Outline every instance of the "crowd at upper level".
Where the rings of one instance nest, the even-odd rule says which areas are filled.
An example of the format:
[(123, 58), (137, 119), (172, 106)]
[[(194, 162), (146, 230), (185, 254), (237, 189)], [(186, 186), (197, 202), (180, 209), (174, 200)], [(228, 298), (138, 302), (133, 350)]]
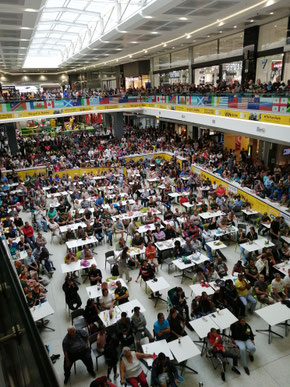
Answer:
[(256, 94), (269, 96), (273, 95), (286, 96), (290, 95), (290, 79), (286, 84), (281, 81), (280, 77), (277, 77), (275, 82), (262, 83), (259, 78), (255, 83), (252, 79), (242, 84), (237, 80), (231, 83), (227, 83), (226, 81), (222, 81), (216, 84), (203, 84), (197, 85), (193, 84), (177, 83), (170, 85), (162, 85), (155, 87), (148, 87), (134, 88), (136, 87), (109, 89), (96, 89), (84, 88), (80, 90), (73, 90), (67, 89), (63, 90), (59, 88), (55, 89), (49, 89), (37, 92), (20, 93), (16, 90), (8, 93), (0, 93), (0, 102), (13, 101), (24, 101), (45, 100), (54, 99), (58, 100), (63, 99), (73, 99), (95, 97), (106, 97), (114, 95), (118, 96), (133, 95), (141, 95), (145, 96), (156, 95), (191, 95), (196, 94), (201, 95), (212, 94), (210, 95), (238, 94), (244, 93), (247, 96)]

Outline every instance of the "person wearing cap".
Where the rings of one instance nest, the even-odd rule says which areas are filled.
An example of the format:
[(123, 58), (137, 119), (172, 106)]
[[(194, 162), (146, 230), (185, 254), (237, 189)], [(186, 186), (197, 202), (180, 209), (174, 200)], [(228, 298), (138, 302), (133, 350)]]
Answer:
[(153, 358), (153, 354), (147, 354), (136, 352), (131, 351), (129, 347), (123, 347), (123, 356), (120, 363), (120, 378), (121, 384), (124, 384), (125, 380), (133, 387), (138, 387), (140, 382), (141, 387), (148, 387), (148, 382), (147, 384), (146, 376), (141, 366), (140, 359)]
[(140, 312), (140, 308), (139, 306), (135, 306), (134, 308), (134, 312), (131, 318), (131, 323), (134, 336), (135, 336), (136, 346), (137, 349), (141, 349), (140, 340), (145, 337), (148, 337), (149, 341), (152, 342), (154, 341), (154, 338), (146, 327), (147, 324), (145, 316)]
[(176, 387), (179, 382), (177, 369), (171, 360), (161, 351), (158, 356), (154, 361), (152, 365), (152, 369), (151, 384), (155, 386), (165, 387), (169, 386), (172, 387)]

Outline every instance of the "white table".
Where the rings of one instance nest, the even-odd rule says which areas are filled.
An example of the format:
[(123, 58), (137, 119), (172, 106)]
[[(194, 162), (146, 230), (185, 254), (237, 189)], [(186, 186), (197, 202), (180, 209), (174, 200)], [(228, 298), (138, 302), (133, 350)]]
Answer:
[(219, 326), (207, 315), (189, 322), (192, 327), (198, 336), (201, 340), (199, 341), (194, 341), (201, 344), (202, 344), (201, 356), (202, 355), (203, 355), (205, 348), (206, 350), (207, 342), (207, 338), (209, 331), (210, 333), (211, 328), (219, 329)]
[(50, 315), (54, 314), (54, 311), (48, 301), (45, 302), (40, 304), (34, 307), (30, 308), (31, 313), (34, 321), (36, 322), (40, 321), (40, 326), (43, 328), (48, 329), (52, 331), (56, 331), (55, 330), (47, 326), (47, 325), (49, 321), (44, 319)]
[(202, 292), (206, 292), (209, 296), (214, 294), (215, 293), (214, 289), (210, 286), (206, 287), (207, 286), (203, 286), (199, 283), (197, 283), (189, 286), (191, 290), (191, 294), (193, 297), (194, 298), (197, 296), (201, 296), (202, 294)]
[(222, 331), (223, 331), (228, 328), (233, 324), (239, 320), (226, 308), (224, 309), (222, 309), (211, 314), (209, 316), (216, 325), (218, 325), (219, 329)]
[(262, 248), (260, 249), (265, 248), (273, 247), (276, 245), (274, 244), (270, 241), (265, 238), (260, 238), (256, 240), (253, 242)]
[(226, 214), (224, 213), (223, 212), (219, 210), (220, 211), (212, 212), (208, 212), (210, 211), (202, 213), (199, 215), (202, 219), (206, 220), (216, 217), (223, 216)]
[(141, 234), (145, 233), (149, 230), (151, 231), (155, 231), (155, 229), (156, 229), (154, 224), (146, 224), (148, 225), (143, 225), (138, 228), (137, 232)]
[(78, 271), (82, 269), (90, 268), (92, 264), (95, 264), (96, 266), (96, 262), (94, 258), (90, 259), (86, 261), (89, 262), (89, 266), (85, 267), (81, 265), (82, 259), (79, 259), (78, 261), (67, 264), (65, 263), (61, 264), (61, 270), (63, 274), (66, 274), (71, 272)]
[(195, 261), (191, 259), (191, 256), (188, 256), (187, 255), (186, 260), (190, 261), (190, 263), (184, 263), (183, 259), (181, 258), (176, 259), (171, 262), (181, 271), (181, 274), (180, 274), (173, 276), (176, 278), (180, 277), (181, 279), (181, 283), (182, 283), (184, 278), (187, 278), (191, 280), (193, 279), (185, 274), (186, 270), (195, 266), (197, 266), (196, 265)]
[[(142, 345), (143, 352), (146, 354), (152, 354), (152, 356), (155, 352), (156, 356), (158, 356), (160, 352), (163, 352), (167, 358), (168, 357), (171, 360), (175, 359), (174, 358), (168, 344), (165, 340), (158, 340), (160, 341), (156, 341)], [(150, 368), (151, 367), (153, 363), (153, 359), (151, 358), (144, 359)]]
[(224, 229), (219, 229), (215, 231), (214, 232), (214, 236), (217, 238), (219, 238), (225, 235), (227, 235), (235, 233), (238, 231), (238, 228), (234, 226), (230, 226), (232, 227), (222, 228)]
[(98, 242), (98, 240), (93, 236), (89, 237), (91, 238), (86, 238), (86, 240), (79, 239), (71, 240), (66, 242), (67, 249), (73, 249), (78, 247), (82, 247), (89, 244), (93, 244)]
[(105, 327), (108, 327), (115, 324), (121, 317), (121, 312), (119, 308), (120, 307), (115, 306), (112, 311), (112, 318), (110, 318), (109, 313), (111, 311), (107, 310), (103, 311), (99, 313), (99, 316)]
[(188, 209), (194, 207), (195, 204), (191, 204), (190, 202), (186, 202), (182, 203), (182, 206)]
[[(86, 290), (89, 298), (97, 298), (101, 296), (102, 296), (102, 294), (101, 285), (94, 285), (92, 286), (86, 287)], [(122, 278), (118, 278), (117, 280), (111, 281), (108, 282), (108, 289), (110, 293), (114, 292), (116, 288), (116, 283), (118, 281), (120, 281), (122, 286), (126, 287), (127, 289), (127, 286), (123, 279)], [(111, 286), (111, 284), (115, 284), (114, 286)]]
[(78, 222), (80, 223), (75, 223), (63, 226), (61, 226), (59, 227), (60, 233), (64, 233), (68, 231), (69, 228), (73, 231), (78, 229), (79, 225), (80, 226), (83, 228), (87, 227), (85, 226), (87, 225), (83, 222)]
[(290, 269), (290, 262), (289, 260), (287, 261), (282, 262), (284, 263), (280, 263), (274, 266), (275, 269), (278, 270), (278, 271), (286, 276), (287, 276), (288, 272), (288, 269)]
[[(162, 277), (158, 277), (157, 280), (158, 281), (150, 280), (146, 282), (147, 286), (151, 289), (152, 293), (160, 292), (161, 291), (169, 288), (170, 286), (166, 280)], [(155, 295), (155, 308), (159, 300), (163, 301), (167, 304), (167, 300), (162, 299), (161, 296), (157, 295), (156, 297)]]
[(201, 352), (188, 335), (172, 341), (168, 343), (169, 347), (171, 351), (178, 363), (185, 363), (180, 365), (183, 367), (188, 369), (194, 373), (197, 374), (195, 370), (191, 368), (186, 365), (186, 361), (198, 355), (200, 355)]
[(219, 241), (213, 241), (209, 242), (206, 242), (206, 245), (210, 247), (212, 251), (213, 251), (225, 248), (227, 247), (223, 242)]
[(137, 299), (133, 299), (133, 300), (120, 305), (119, 306), (120, 311), (122, 312), (126, 312), (128, 317), (131, 318), (134, 312), (133, 308), (137, 306), (140, 308), (140, 312), (144, 314), (146, 311), (144, 307), (142, 305)]
[(240, 247), (244, 248), (247, 252), (253, 252), (258, 250), (262, 247), (260, 247), (256, 244), (253, 242), (251, 243), (248, 242), (240, 244)]
[(161, 242), (156, 242), (155, 244), (156, 248), (160, 251), (165, 251), (171, 249), (173, 249), (175, 246), (175, 242), (178, 241), (182, 244), (180, 245), (185, 245), (185, 240), (182, 238), (174, 238)]
[(52, 196), (56, 197), (65, 196), (63, 195), (68, 195), (68, 192), (64, 191), (62, 192), (58, 192), (50, 194), (47, 194), (47, 198), (51, 198)]
[(252, 210), (248, 210), (244, 209), (242, 211), (245, 215), (249, 216), (258, 214), (260, 212), (250, 209)]
[(268, 332), (268, 343), (271, 344), (271, 333), (279, 337), (283, 338), (283, 336), (272, 330), (271, 327), (275, 325), (285, 325), (285, 336), (287, 336), (287, 330), (288, 326), (287, 322), (290, 318), (290, 308), (280, 302), (274, 303), (276, 304), (266, 306), (254, 312), (265, 321), (268, 325), (268, 329), (256, 329), (256, 332)]
[(281, 239), (283, 239), (286, 243), (290, 244), (290, 237), (282, 236), (281, 235)]
[(147, 178), (147, 181), (150, 183), (157, 182), (160, 180), (157, 178)]

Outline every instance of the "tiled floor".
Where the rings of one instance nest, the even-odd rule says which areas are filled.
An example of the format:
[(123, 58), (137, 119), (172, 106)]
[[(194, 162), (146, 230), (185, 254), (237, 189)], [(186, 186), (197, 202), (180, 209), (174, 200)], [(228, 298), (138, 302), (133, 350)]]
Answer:
[[(200, 382), (207, 387), (223, 385), (224, 386), (243, 386), (284, 387), (289, 385), (290, 336), (283, 339), (274, 337), (270, 346), (266, 335), (257, 333), (255, 339), (257, 351), (254, 362), (249, 364), (251, 375), (247, 376), (240, 366), (241, 376), (235, 374), (228, 368), (226, 375), (226, 383), (221, 380), (219, 369), (215, 371), (210, 360), (205, 357), (198, 356), (188, 361), (188, 365), (197, 370), (198, 376), (185, 371), (183, 386), (198, 386)], [(55, 328), (56, 332), (42, 331), (41, 336), (44, 343), (50, 345), (50, 354), (61, 354), (61, 358), (55, 363), (54, 368), (59, 380), (59, 384), (63, 386), (63, 362), (62, 341), (70, 324), (70, 320), (65, 305), (64, 295), (62, 288), (65, 276), (61, 273), (60, 266), (63, 261), (66, 249), (64, 245), (60, 245), (55, 242), (50, 243), (50, 233), (47, 233), (48, 249), (53, 254), (52, 259), (57, 270), (48, 286), (47, 298), (55, 312), (50, 318), (50, 326)], [(133, 281), (128, 284), (131, 299), (138, 298), (146, 310), (147, 327), (151, 330), (159, 311), (167, 313), (167, 305), (160, 301), (155, 310), (153, 302), (145, 293), (144, 286), (134, 283), (137, 276), (137, 270), (132, 271)], [(77, 362), (77, 375), (72, 370), (69, 385), (77, 387), (89, 386), (92, 379), (81, 362)], [(99, 253), (96, 257), (97, 263), (103, 274), (103, 279), (110, 276), (108, 264), (105, 271), (104, 266), (104, 253), (112, 248), (108, 244), (104, 244), (95, 250)], [(234, 263), (239, 257), (239, 250), (235, 251), (235, 246), (233, 242), (223, 252), (228, 260), (228, 265), (230, 273)], [(174, 278), (173, 273), (168, 274), (166, 264), (159, 271), (158, 276), (163, 276), (172, 287), (180, 285), (180, 278)], [(266, 328), (265, 323), (255, 314), (247, 319), (253, 329)], [(88, 281), (80, 286), (80, 294), (85, 308), (87, 299), (86, 288)], [(188, 298), (188, 304), (191, 300), (189, 286), (192, 282), (186, 278), (182, 286)], [(100, 358), (98, 376), (106, 375), (106, 366), (102, 357)], [(192, 339), (198, 340), (196, 333), (187, 331)], [(283, 335), (283, 328), (274, 328)], [(29, 218), (29, 214), (24, 214), (22, 218)], [(163, 292), (165, 299), (168, 292)], [(119, 379), (115, 384), (119, 386)]]

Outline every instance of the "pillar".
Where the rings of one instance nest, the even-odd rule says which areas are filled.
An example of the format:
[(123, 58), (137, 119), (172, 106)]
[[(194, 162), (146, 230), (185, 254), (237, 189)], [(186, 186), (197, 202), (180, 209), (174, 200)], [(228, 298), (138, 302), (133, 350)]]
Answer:
[(103, 120), (104, 126), (106, 129), (110, 129), (108, 128), (112, 127), (112, 119), (111, 114), (103, 114)]
[(189, 76), (188, 83), (191, 84), (193, 83), (193, 78), (192, 74), (193, 70), (192, 68), (193, 58), (193, 47), (189, 47), (188, 52), (188, 64)]
[(242, 84), (252, 79), (255, 83), (256, 74), (257, 52), (258, 46), (259, 30), (259, 26), (253, 26), (255, 27), (246, 28), (244, 32), (243, 55), (242, 81)]
[(112, 113), (112, 122), (113, 134), (116, 138), (121, 139), (123, 136), (124, 132), (123, 113), (117, 112), (116, 113)]
[(264, 141), (260, 140), (259, 143), (259, 153), (258, 151), (259, 158), (263, 160), (266, 166), (267, 164), (268, 166), (269, 154), (271, 146), (271, 143), (269, 142)]
[(150, 77), (151, 87), (153, 88), (155, 86), (154, 81), (154, 65), (153, 58), (151, 58), (150, 61)]
[(7, 123), (5, 126), (8, 139), (8, 144), (12, 155), (16, 154), (18, 152), (18, 148), (16, 136), (16, 124), (14, 123)]

